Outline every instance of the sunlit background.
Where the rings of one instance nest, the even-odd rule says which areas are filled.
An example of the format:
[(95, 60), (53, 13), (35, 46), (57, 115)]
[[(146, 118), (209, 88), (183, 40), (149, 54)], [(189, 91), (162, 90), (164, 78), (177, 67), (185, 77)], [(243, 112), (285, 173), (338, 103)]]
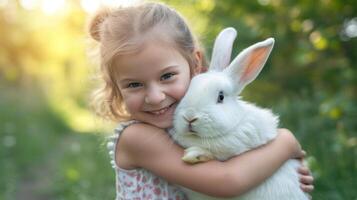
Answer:
[[(89, 17), (101, 6), (128, 6), (142, 1), (138, 0), (17, 0), (0, 0), (0, 200), (39, 200), (50, 199), (81, 200), (114, 199), (114, 175), (110, 165), (105, 146), (105, 136), (110, 134), (114, 124), (94, 117), (88, 106), (91, 92), (98, 83), (96, 76), (98, 62), (97, 57), (97, 45), (87, 34), (87, 25)], [(276, 43), (272, 55), (260, 76), (243, 93), (243, 98), (272, 109), (281, 116), (281, 126), (289, 128), (296, 136), (309, 155), (307, 159), (316, 179), (315, 184), (314, 199), (348, 200), (357, 200), (357, 17), (357, 2), (353, 0), (285, 1), (281, 0), (186, 0), (167, 0), (161, 2), (166, 2), (184, 15), (204, 46), (209, 57), (214, 38), (223, 27), (232, 26), (238, 30), (238, 38), (235, 44), (234, 54), (251, 44), (269, 37), (275, 37)]]

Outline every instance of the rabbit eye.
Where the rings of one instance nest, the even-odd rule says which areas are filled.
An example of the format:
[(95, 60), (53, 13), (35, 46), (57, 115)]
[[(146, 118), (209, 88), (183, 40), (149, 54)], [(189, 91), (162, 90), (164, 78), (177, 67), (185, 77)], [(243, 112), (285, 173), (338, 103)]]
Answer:
[(217, 102), (218, 103), (223, 103), (224, 97), (223, 91), (220, 91), (218, 95)]

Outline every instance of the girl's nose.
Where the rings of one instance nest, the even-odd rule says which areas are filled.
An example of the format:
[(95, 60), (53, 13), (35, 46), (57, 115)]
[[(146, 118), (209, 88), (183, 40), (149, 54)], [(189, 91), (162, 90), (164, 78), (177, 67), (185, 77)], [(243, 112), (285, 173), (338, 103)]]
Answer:
[(154, 105), (157, 104), (161, 103), (166, 97), (165, 93), (164, 92), (160, 87), (156, 86), (151, 86), (147, 92), (146, 96), (145, 97), (145, 103)]

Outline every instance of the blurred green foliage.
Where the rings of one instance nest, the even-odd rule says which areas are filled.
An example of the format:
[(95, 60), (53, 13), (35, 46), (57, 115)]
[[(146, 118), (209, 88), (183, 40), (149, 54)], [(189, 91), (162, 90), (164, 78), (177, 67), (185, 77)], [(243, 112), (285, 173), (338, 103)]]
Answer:
[[(87, 15), (82, 8), (83, 1), (65, 1), (67, 5), (56, 13), (43, 12), (40, 8), (24, 8), (23, 1), (0, 1), (0, 200), (30, 199), (114, 199), (114, 174), (110, 166), (104, 143), (104, 137), (98, 132), (107, 132), (112, 128), (112, 124), (104, 124), (92, 117), (88, 108), (88, 95), (96, 82), (93, 77), (96, 70), (96, 63), (87, 57), (95, 52), (96, 43), (91, 43), (86, 34), (86, 21)], [(268, 37), (275, 37), (276, 43), (272, 54), (261, 74), (243, 93), (243, 98), (272, 109), (281, 116), (281, 126), (289, 128), (300, 141), (309, 156), (307, 160), (315, 176), (315, 190), (313, 194), (314, 199), (349, 200), (357, 200), (357, 194), (357, 95), (357, 2), (352, 0), (322, 0), (314, 1), (272, 0), (242, 1), (228, 0), (223, 1), (213, 0), (165, 0), (168, 4), (174, 7), (186, 17), (207, 51), (208, 57), (215, 37), (222, 28), (229, 26), (237, 28), (238, 35), (234, 50), (234, 55), (244, 48)]]

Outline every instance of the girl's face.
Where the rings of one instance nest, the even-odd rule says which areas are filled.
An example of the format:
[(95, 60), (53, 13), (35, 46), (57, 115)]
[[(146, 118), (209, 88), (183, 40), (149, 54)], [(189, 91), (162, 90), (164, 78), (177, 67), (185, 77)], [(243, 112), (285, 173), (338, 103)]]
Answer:
[(190, 82), (190, 69), (187, 60), (175, 49), (159, 42), (158, 43), (150, 42), (139, 53), (132, 55), (124, 56), (117, 61), (117, 68), (118, 78), (117, 83), (121, 92), (126, 109), (131, 115), (133, 119), (154, 125), (160, 128), (168, 128), (172, 126), (173, 116), (176, 106), (187, 90)]

